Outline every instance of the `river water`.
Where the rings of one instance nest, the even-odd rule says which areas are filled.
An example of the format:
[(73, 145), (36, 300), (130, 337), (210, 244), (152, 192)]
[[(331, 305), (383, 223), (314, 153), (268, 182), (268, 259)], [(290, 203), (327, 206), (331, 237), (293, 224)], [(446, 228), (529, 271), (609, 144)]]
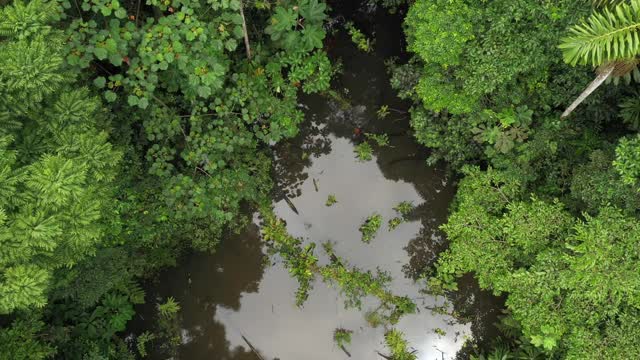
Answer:
[[(471, 279), (462, 279), (459, 292), (449, 296), (459, 317), (435, 314), (429, 310), (445, 301), (423, 293), (424, 281), (417, 280), (421, 271), (435, 260), (438, 253), (446, 248), (446, 240), (437, 227), (444, 222), (455, 188), (443, 168), (425, 166), (426, 150), (415, 142), (410, 134), (405, 104), (394, 96), (383, 60), (400, 53), (402, 46), (399, 17), (378, 13), (354, 12), (362, 21), (358, 24), (377, 34), (374, 49), (370, 54), (358, 51), (344, 32), (338, 32), (329, 42), (329, 52), (333, 59), (343, 61), (343, 70), (332, 86), (346, 101), (339, 101), (320, 95), (302, 98), (300, 105), (307, 117), (298, 137), (274, 148), (274, 180), (276, 184), (273, 203), (276, 214), (286, 221), (288, 231), (306, 242), (334, 241), (336, 254), (354, 266), (367, 270), (383, 269), (393, 276), (391, 288), (397, 295), (408, 295), (418, 306), (418, 313), (403, 317), (396, 327), (403, 332), (420, 360), (466, 358), (473, 342), (483, 342), (492, 332), (491, 325), (499, 309), (494, 298), (479, 291)], [(258, 350), (264, 359), (297, 360), (329, 360), (348, 359), (347, 354), (333, 343), (333, 332), (337, 327), (353, 330), (352, 342), (346, 348), (353, 359), (383, 359), (376, 352), (387, 353), (383, 343), (384, 328), (371, 328), (364, 319), (364, 312), (376, 305), (371, 299), (366, 299), (362, 310), (344, 308), (339, 291), (318, 280), (303, 308), (296, 307), (294, 293), (298, 285), (276, 258), (268, 259), (260, 237), (257, 218), (242, 234), (231, 236), (223, 241), (216, 254), (194, 254), (183, 259), (180, 266), (163, 273), (151, 290), (152, 296), (173, 296), (180, 304), (181, 345), (177, 357), (184, 360), (216, 359), (223, 360), (260, 360), (247, 344), (245, 338)], [(390, 147), (374, 147), (373, 160), (360, 162), (354, 154), (355, 145), (362, 141), (364, 132), (390, 134)], [(370, 244), (363, 243), (358, 227), (374, 211), (384, 216), (383, 226)], [(416, 207), (409, 220), (390, 232), (386, 222), (397, 215), (392, 208), (402, 201), (411, 201)], [(375, 113), (383, 104), (389, 107), (389, 114), (382, 119)], [(329, 208), (325, 203), (330, 194), (335, 195), (337, 203)], [(286, 195), (294, 205), (295, 211), (285, 200)]]

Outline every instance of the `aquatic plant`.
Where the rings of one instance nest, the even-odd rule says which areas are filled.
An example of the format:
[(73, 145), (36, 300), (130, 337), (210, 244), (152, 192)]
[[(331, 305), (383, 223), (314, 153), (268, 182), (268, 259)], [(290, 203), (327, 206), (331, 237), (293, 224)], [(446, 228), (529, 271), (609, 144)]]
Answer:
[(296, 291), (296, 306), (302, 306), (308, 297), (309, 292), (312, 288), (312, 282), (318, 269), (317, 264), (318, 259), (314, 256), (315, 242), (303, 247), (301, 239), (291, 236), (287, 231), (284, 222), (275, 216), (272, 209), (261, 210), (261, 212), (264, 222), (261, 230), (263, 239), (268, 245), (268, 253), (271, 255), (279, 254), (282, 259), (285, 266), (293, 277), (297, 280), (299, 285)]
[(401, 224), (404, 222), (403, 218), (399, 217), (394, 217), (388, 221), (388, 227), (389, 231), (391, 231), (395, 229)]
[(333, 340), (336, 345), (340, 347), (343, 347), (351, 343), (351, 336), (353, 332), (354, 331), (342, 328), (336, 328), (334, 331), (333, 336)]
[(389, 137), (387, 134), (383, 133), (382, 134), (366, 133), (367, 138), (368, 138), (374, 141), (377, 145), (382, 147), (387, 146), (389, 146)]
[(374, 310), (370, 310), (372, 311), (367, 311), (365, 314), (365, 320), (370, 327), (376, 328), (381, 325), (384, 324), (385, 320), (378, 311)]
[(385, 341), (385, 344), (391, 353), (388, 357), (393, 360), (415, 360), (418, 358), (415, 354), (416, 351), (408, 351), (408, 342), (404, 339), (404, 335), (400, 330), (392, 329), (386, 333), (384, 337)]
[(392, 218), (388, 221), (388, 225), (389, 231), (396, 229), (399, 225), (406, 221), (408, 216), (414, 208), (412, 202), (404, 201), (398, 204), (393, 208), (400, 216)]
[(362, 235), (362, 242), (369, 243), (373, 239), (381, 226), (382, 222), (382, 216), (376, 213), (368, 217), (365, 221), (360, 227), (359, 229)]
[(406, 296), (400, 296), (393, 293), (388, 289), (391, 278), (387, 272), (377, 269), (375, 273), (371, 271), (364, 271), (356, 267), (349, 267), (348, 262), (337, 256), (332, 242), (326, 242), (321, 245), (330, 259), (329, 264), (323, 266), (318, 263), (318, 259), (314, 254), (315, 242), (302, 247), (302, 240), (289, 235), (283, 221), (274, 216), (272, 209), (265, 206), (261, 211), (263, 219), (262, 232), (263, 238), (267, 244), (269, 256), (279, 255), (292, 276), (298, 281), (299, 285), (296, 294), (296, 304), (301, 307), (307, 299), (316, 275), (320, 275), (325, 283), (337, 285), (344, 299), (345, 308), (361, 308), (363, 299), (367, 296), (372, 296), (378, 299), (380, 303), (374, 314), (369, 314), (371, 318), (375, 317), (378, 324), (386, 323), (395, 324), (404, 314), (415, 313), (416, 305)]
[(356, 146), (354, 150), (359, 161), (363, 162), (372, 160), (372, 156), (373, 150), (371, 146), (368, 142), (365, 141), (357, 145)]
[(166, 299), (165, 303), (162, 304), (158, 303), (157, 305), (157, 309), (161, 316), (166, 317), (164, 318), (169, 318), (173, 316), (179, 312), (181, 308), (179, 304), (174, 298), (170, 296)]
[[(336, 197), (334, 194), (330, 194), (327, 199), (325, 203), (326, 206), (329, 207), (337, 203), (338, 202)], [(315, 183), (315, 178), (314, 180), (314, 185)]]
[(384, 119), (385, 118), (390, 114), (389, 107), (388, 105), (382, 105), (377, 111), (376, 113), (378, 118), (380, 119)]
[(153, 341), (156, 337), (156, 335), (148, 331), (144, 331), (143, 333), (139, 335), (136, 339), (136, 348), (139, 354), (142, 358), (146, 357), (148, 353), (147, 352), (146, 346), (147, 342)]
[(434, 327), (433, 332), (436, 334), (440, 336), (445, 336), (447, 335), (446, 331), (440, 328), (435, 328)]
[(414, 209), (415, 208), (412, 202), (408, 201), (403, 201), (396, 205), (393, 209), (400, 214), (406, 219), (406, 218)]
[(368, 38), (364, 35), (360, 29), (356, 28), (352, 21), (345, 24), (345, 28), (347, 29), (352, 41), (357, 47), (360, 50), (366, 52), (371, 52), (373, 49), (373, 41)]

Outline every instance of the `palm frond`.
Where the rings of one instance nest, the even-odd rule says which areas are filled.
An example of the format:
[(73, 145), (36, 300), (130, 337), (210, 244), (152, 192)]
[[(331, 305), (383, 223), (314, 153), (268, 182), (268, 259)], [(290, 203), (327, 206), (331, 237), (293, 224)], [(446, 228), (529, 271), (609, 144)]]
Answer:
[(570, 35), (562, 39), (558, 48), (562, 49), (565, 62), (574, 65), (579, 63), (598, 66), (608, 62), (625, 59), (633, 59), (640, 51), (640, 35), (638, 31), (640, 27), (640, 0), (631, 0), (630, 3), (621, 3), (613, 8), (606, 8), (591, 15), (586, 21), (574, 26), (569, 30)]
[(619, 4), (624, 2), (627, 0), (592, 0), (591, 2), (593, 7), (598, 7), (596, 8), (605, 7), (611, 7), (619, 5)]

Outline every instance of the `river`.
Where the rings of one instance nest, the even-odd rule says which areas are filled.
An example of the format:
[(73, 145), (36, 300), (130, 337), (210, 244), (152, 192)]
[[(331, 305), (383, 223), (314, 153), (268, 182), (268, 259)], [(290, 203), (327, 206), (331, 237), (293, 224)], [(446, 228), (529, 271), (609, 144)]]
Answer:
[[(345, 101), (319, 95), (303, 97), (300, 106), (307, 115), (299, 136), (274, 148), (274, 206), (276, 214), (286, 221), (288, 231), (306, 242), (334, 242), (337, 255), (363, 270), (383, 269), (393, 277), (391, 288), (395, 294), (410, 296), (418, 306), (418, 313), (403, 317), (395, 328), (402, 330), (420, 360), (467, 358), (474, 342), (482, 343), (493, 332), (492, 325), (499, 310), (496, 299), (480, 290), (470, 278), (461, 280), (459, 292), (448, 297), (458, 317), (433, 313), (430, 309), (446, 300), (423, 293), (425, 282), (418, 279), (425, 267), (434, 262), (439, 252), (446, 248), (446, 240), (438, 228), (445, 220), (456, 187), (443, 168), (428, 167), (425, 162), (427, 150), (415, 142), (409, 130), (407, 105), (396, 97), (390, 86), (384, 61), (392, 56), (402, 56), (400, 15), (391, 16), (381, 11), (372, 12), (363, 7), (348, 7), (336, 10), (350, 14), (358, 26), (376, 34), (374, 48), (370, 53), (359, 52), (344, 31), (338, 31), (328, 42), (328, 50), (333, 60), (342, 60), (343, 71), (334, 81), (333, 88)], [(296, 308), (294, 294), (298, 284), (276, 258), (269, 260), (260, 238), (258, 218), (243, 233), (225, 238), (215, 254), (193, 254), (183, 259), (178, 267), (164, 272), (149, 290), (148, 300), (172, 296), (180, 303), (181, 344), (177, 359), (260, 360), (244, 340), (248, 339), (266, 360), (329, 360), (348, 359), (347, 354), (333, 343), (333, 332), (338, 327), (353, 331), (351, 344), (345, 347), (353, 359), (383, 359), (376, 352), (387, 353), (383, 343), (384, 329), (370, 327), (364, 319), (365, 311), (376, 305), (371, 299), (366, 299), (362, 311), (344, 308), (338, 289), (329, 287), (318, 279), (303, 308)], [(353, 151), (366, 132), (390, 135), (390, 144), (386, 147), (373, 146), (373, 160), (361, 162)], [(358, 227), (374, 211), (384, 216), (383, 226), (370, 244), (363, 243)], [(390, 232), (386, 221), (397, 215), (392, 207), (402, 201), (410, 201), (416, 206), (408, 221)], [(330, 207), (325, 204), (329, 195), (335, 195), (337, 203)], [(385, 104), (389, 114), (382, 118), (376, 112)], [(294, 205), (296, 212), (285, 200), (286, 195)]]

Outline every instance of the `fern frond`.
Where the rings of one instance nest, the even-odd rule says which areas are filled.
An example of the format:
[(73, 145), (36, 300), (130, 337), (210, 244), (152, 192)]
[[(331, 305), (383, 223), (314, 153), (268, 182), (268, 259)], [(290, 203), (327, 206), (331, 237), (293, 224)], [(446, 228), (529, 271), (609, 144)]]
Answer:
[(572, 65), (585, 64), (596, 66), (613, 61), (634, 58), (640, 51), (640, 5), (640, 0), (631, 0), (629, 4), (622, 3), (611, 9), (607, 8), (593, 14), (585, 21), (578, 25), (574, 25), (569, 31), (570, 35), (562, 39), (559, 47), (563, 52), (564, 61)]
[(24, 38), (33, 34), (43, 34), (49, 31), (51, 27), (47, 25), (52, 22), (58, 16), (59, 12), (57, 4), (53, 1), (34, 0), (25, 5), (22, 1), (15, 1), (13, 5), (0, 9), (0, 36), (6, 37), (11, 36), (16, 36), (19, 38)]
[(55, 91), (66, 81), (62, 72), (63, 58), (57, 53), (53, 52), (48, 43), (42, 36), (32, 41), (19, 40), (0, 47), (2, 54), (0, 58), (0, 84), (4, 85), (6, 93), (15, 95), (15, 99), (23, 102), (28, 100), (33, 103), (40, 103), (45, 96)]
[(631, 95), (625, 98), (620, 102), (619, 107), (620, 109), (619, 116), (632, 130), (636, 130), (640, 129), (640, 92), (634, 91)]

